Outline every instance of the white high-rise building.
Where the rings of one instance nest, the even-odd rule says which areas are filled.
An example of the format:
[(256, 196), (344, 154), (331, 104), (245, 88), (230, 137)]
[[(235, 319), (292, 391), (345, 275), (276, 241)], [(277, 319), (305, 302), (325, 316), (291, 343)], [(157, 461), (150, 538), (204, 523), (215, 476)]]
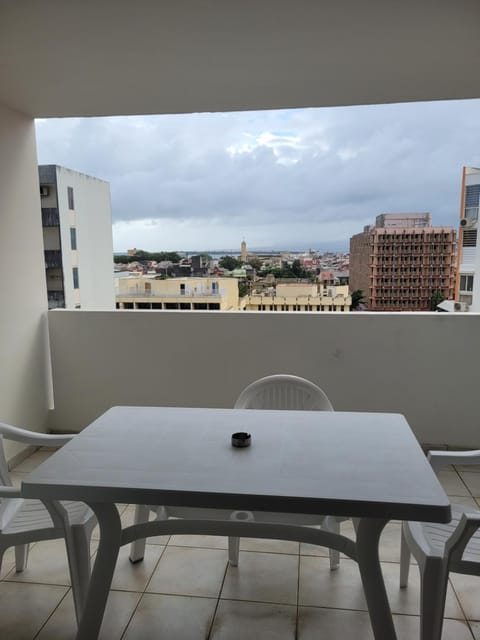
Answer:
[(456, 299), (460, 304), (462, 309), (474, 312), (480, 312), (480, 252), (478, 248), (478, 222), (480, 203), (480, 168), (464, 167), (463, 171), (460, 216), (460, 227), (458, 241), (458, 258)]
[(115, 296), (112, 261), (113, 255), (111, 208), (109, 182), (56, 165), (40, 165), (39, 172), (45, 267), (49, 309), (63, 307), (69, 309), (115, 309)]

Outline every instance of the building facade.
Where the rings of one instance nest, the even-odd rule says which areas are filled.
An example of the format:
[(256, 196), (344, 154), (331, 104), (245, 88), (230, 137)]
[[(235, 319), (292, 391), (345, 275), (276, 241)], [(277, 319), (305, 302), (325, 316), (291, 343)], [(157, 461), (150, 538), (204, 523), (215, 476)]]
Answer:
[[(350, 238), (350, 291), (362, 290), (370, 311), (426, 311), (435, 309), (436, 303), (444, 299), (453, 299), (455, 288), (456, 233), (451, 227), (430, 227), (431, 216), (428, 212), (424, 214), (383, 214), (377, 217), (375, 226), (365, 227), (363, 232)], [(401, 223), (409, 226), (397, 226)]]
[(39, 170), (40, 194), (46, 281), (49, 308), (86, 309), (113, 309), (115, 305), (112, 259), (113, 255), (112, 226), (109, 183), (81, 173), (55, 165), (40, 165)]
[(463, 167), (460, 214), (460, 225), (458, 239), (458, 261), (455, 300), (460, 304), (460, 310), (478, 312), (480, 311), (480, 253), (478, 249), (478, 219), (480, 204), (480, 168)]
[(260, 293), (253, 293), (241, 299), (240, 304), (242, 310), (249, 311), (308, 311), (317, 312), (340, 311), (350, 311), (351, 305), (351, 297), (348, 290), (348, 286), (326, 286), (319, 284), (300, 284), (278, 284), (269, 291), (268, 289)]
[(117, 278), (116, 283), (116, 305), (118, 309), (155, 310), (206, 310), (219, 311), (238, 310), (239, 304), (238, 281), (233, 278), (178, 278), (158, 279), (145, 277), (129, 278)]

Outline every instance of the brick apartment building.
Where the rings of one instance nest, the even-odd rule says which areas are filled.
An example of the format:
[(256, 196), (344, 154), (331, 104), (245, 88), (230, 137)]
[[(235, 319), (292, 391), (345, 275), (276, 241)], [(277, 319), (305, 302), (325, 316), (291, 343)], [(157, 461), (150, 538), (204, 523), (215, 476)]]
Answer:
[(453, 299), (455, 290), (456, 233), (454, 229), (449, 227), (431, 227), (431, 213), (411, 213), (409, 214), (382, 214), (377, 216), (375, 226), (367, 226), (362, 233), (357, 234), (350, 239), (350, 292), (361, 289), (364, 293), (369, 310), (376, 311), (427, 311), (432, 309), (432, 301), (440, 294), (446, 299)]

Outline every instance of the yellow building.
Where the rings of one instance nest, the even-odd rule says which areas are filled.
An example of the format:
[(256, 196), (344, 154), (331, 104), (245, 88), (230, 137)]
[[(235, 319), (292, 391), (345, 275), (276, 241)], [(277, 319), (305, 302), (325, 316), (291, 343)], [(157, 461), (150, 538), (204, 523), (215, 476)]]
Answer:
[(250, 311), (313, 311), (317, 312), (330, 311), (350, 311), (351, 305), (351, 297), (348, 290), (348, 285), (342, 286), (326, 286), (314, 284), (300, 284), (279, 284), (275, 287), (258, 294), (254, 293), (241, 299), (240, 303), (243, 310)]
[(216, 310), (224, 311), (238, 310), (239, 306), (238, 284), (236, 279), (226, 278), (180, 278), (158, 279), (140, 276), (140, 277), (116, 278), (116, 304), (118, 309), (189, 310)]

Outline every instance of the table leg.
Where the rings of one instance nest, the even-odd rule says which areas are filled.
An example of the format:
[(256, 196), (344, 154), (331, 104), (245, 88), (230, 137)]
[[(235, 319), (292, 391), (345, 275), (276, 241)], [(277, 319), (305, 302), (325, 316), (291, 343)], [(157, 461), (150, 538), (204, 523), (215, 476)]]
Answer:
[(382, 531), (389, 520), (369, 518), (362, 518), (358, 524), (357, 535), (357, 555), (359, 567), (375, 640), (396, 640), (396, 634), (391, 613), (390, 607), (385, 588), (383, 576), (379, 560), (379, 541)]
[(99, 634), (111, 583), (120, 547), (122, 531), (120, 517), (116, 505), (112, 503), (88, 503), (89, 507), (93, 510), (98, 520), (100, 531), (100, 539), (87, 597), (76, 638), (78, 640), (96, 640)]

